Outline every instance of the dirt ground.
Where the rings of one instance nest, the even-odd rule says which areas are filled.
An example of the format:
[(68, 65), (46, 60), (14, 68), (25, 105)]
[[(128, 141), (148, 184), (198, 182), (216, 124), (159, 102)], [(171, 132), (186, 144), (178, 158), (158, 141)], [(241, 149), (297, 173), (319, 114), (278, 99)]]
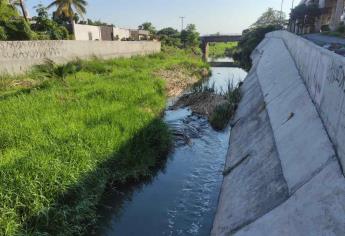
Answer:
[(198, 93), (195, 93), (183, 95), (172, 107), (172, 109), (177, 109), (179, 108), (188, 106), (194, 113), (209, 117), (211, 117), (216, 107), (223, 104), (227, 102), (226, 98), (224, 96), (212, 93), (213, 92), (202, 92)]
[(206, 68), (201, 71), (189, 72), (187, 72), (187, 70), (183, 68), (175, 67), (177, 68), (172, 68), (168, 70), (165, 69), (159, 70), (154, 74), (164, 79), (166, 81), (167, 85), (166, 87), (167, 91), (167, 95), (170, 97), (176, 97), (182, 94), (185, 89), (194, 84), (200, 79), (200, 75), (202, 77), (209, 75), (209, 71)]

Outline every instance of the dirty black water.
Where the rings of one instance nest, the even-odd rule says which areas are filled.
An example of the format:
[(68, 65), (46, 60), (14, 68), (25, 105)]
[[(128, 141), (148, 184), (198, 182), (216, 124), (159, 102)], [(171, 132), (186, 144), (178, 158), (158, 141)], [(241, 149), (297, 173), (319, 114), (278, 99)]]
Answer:
[[(175, 147), (171, 152), (166, 163), (153, 178), (143, 183), (125, 188), (122, 192), (114, 194), (110, 199), (111, 209), (104, 218), (104, 224), (100, 234), (106, 236), (124, 236), (197, 235), (209, 235), (216, 210), (218, 197), (222, 179), (222, 172), (229, 143), (230, 129), (228, 128), (222, 132), (217, 132), (212, 129), (205, 118), (193, 115), (188, 108), (176, 110), (166, 110), (164, 119), (169, 126), (175, 138)], [(212, 76), (207, 80), (203, 81), (203, 86), (213, 86), (219, 92), (224, 91), (232, 80), (235, 84), (244, 79), (246, 72), (238, 68), (212, 68)]]

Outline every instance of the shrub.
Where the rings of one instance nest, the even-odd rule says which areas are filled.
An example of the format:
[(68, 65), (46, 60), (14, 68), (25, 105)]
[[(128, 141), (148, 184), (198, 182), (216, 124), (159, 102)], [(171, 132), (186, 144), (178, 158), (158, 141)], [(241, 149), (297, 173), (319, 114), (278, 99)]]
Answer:
[(0, 19), (0, 26), (3, 27), (5, 32), (7, 36), (7, 40), (30, 40), (34, 38), (34, 34), (33, 31), (31, 31), (30, 27), (27, 22), (23, 19), (13, 19), (15, 20), (1, 21)]
[(223, 130), (227, 125), (232, 114), (231, 104), (229, 103), (224, 103), (226, 104), (219, 105), (216, 107), (214, 112), (210, 118), (210, 123), (212, 127), (216, 130)]
[(7, 38), (7, 36), (4, 28), (0, 26), (0, 40), (6, 40)]
[(57, 25), (59, 24), (49, 18), (48, 15), (47, 8), (40, 4), (36, 7), (37, 16), (33, 19), (37, 22), (33, 25), (33, 29), (37, 32), (39, 36), (38, 39), (44, 39), (59, 40), (68, 39), (69, 37), (69, 33), (67, 29), (63, 26)]
[(21, 17), (19, 15), (15, 8), (8, 4), (3, 1), (0, 1), (0, 29), (1, 27), (0, 31), (1, 37), (0, 35), (0, 40), (29, 40), (33, 38), (34, 34), (31, 30), (29, 24)]
[(262, 27), (257, 27), (253, 28), (243, 31), (243, 35), (241, 40), (238, 44), (237, 48), (233, 55), (234, 60), (240, 64), (244, 69), (249, 70), (251, 67), (251, 60), (250, 56), (252, 52), (257, 46), (264, 38), (267, 33), (278, 30), (282, 29), (282, 25), (270, 25)]
[(234, 89), (232, 84), (229, 84), (227, 93), (225, 95), (227, 99), (227, 102), (216, 107), (212, 115), (209, 119), (211, 126), (216, 130), (221, 130), (225, 129), (228, 124), (230, 120), (234, 115), (235, 113), (241, 98), (240, 88), (238, 87)]

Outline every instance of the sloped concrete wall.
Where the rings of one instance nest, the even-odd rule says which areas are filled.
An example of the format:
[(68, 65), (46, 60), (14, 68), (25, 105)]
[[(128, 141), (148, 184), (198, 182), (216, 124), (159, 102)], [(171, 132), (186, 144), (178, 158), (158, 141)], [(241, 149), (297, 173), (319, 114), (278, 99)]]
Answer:
[(128, 57), (136, 55), (143, 55), (160, 52), (161, 48), (160, 42), (146, 41), (133, 41), (129, 42), (115, 41), (0, 41), (0, 74), (10, 73), (9, 74), (23, 73), (35, 65), (43, 63), (47, 58), (58, 63), (63, 63), (77, 58), (86, 59), (94, 57), (94, 56), (102, 58)]
[(216, 236), (240, 235), (245, 236), (266, 236), (345, 235), (345, 179), (340, 167), (339, 157), (326, 131), (326, 127), (323, 122), (313, 101), (315, 97), (309, 94), (309, 86), (300, 72), (299, 67), (279, 32), (267, 36), (252, 54), (253, 66), (241, 89), (242, 98), (234, 119), (223, 182), (217, 211), (211, 235)]
[(278, 31), (267, 34), (266, 38), (278, 38), (283, 40), (295, 62), (300, 74), (304, 81), (311, 97), (319, 112), (323, 122), (341, 160), (343, 171), (345, 168), (345, 58), (318, 46), (311, 42), (295, 35), (285, 31)]

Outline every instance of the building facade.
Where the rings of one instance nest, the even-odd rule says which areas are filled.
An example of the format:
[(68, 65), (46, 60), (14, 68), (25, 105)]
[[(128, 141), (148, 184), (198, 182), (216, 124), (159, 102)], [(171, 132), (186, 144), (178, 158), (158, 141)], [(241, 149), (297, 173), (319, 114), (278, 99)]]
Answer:
[(150, 32), (145, 30), (130, 30), (131, 39), (136, 41), (143, 40), (150, 40)]
[(75, 40), (93, 41), (97, 41), (101, 40), (101, 31), (100, 27), (96, 26), (86, 25), (78, 24), (74, 24), (73, 26), (74, 30)]
[(302, 33), (320, 32), (322, 28), (328, 26), (330, 30), (334, 31), (344, 21), (345, 15), (344, 6), (345, 8), (345, 0), (303, 0), (299, 3), (301, 4), (309, 5), (313, 4), (317, 4), (320, 9), (321, 13), (320, 17), (315, 20), (315, 25), (306, 25), (300, 22), (290, 22), (290, 31), (297, 33), (304, 34)]
[(110, 26), (97, 26), (78, 24), (74, 23), (73, 27), (74, 29), (75, 40), (106, 41), (126, 41), (130, 40), (134, 41), (147, 40), (151, 40), (149, 31), (141, 30), (133, 30)]
[(117, 40), (123, 41), (126, 40), (130, 39), (131, 36), (130, 31), (131, 30), (117, 27), (113, 27), (113, 31), (114, 39)]

